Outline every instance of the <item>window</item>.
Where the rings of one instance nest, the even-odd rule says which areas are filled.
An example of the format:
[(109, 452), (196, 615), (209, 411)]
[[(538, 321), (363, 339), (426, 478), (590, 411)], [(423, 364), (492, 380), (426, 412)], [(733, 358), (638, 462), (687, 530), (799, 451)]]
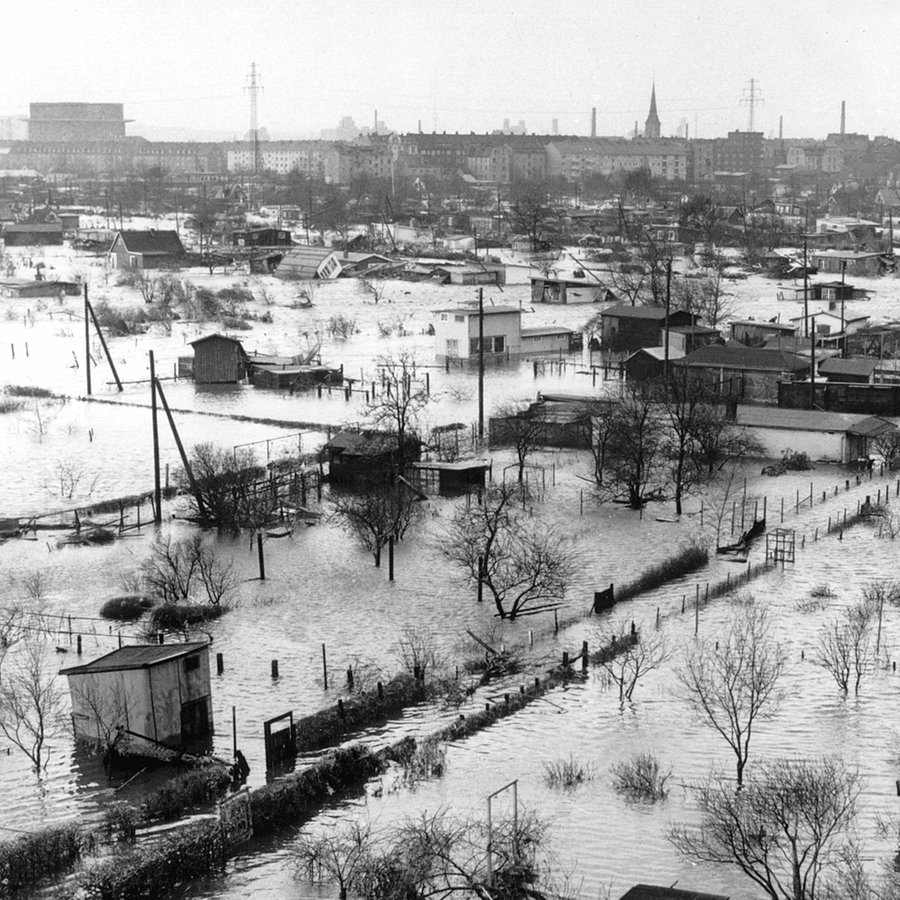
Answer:
[(185, 672), (189, 672), (197, 670), (200, 668), (200, 658), (199, 653), (186, 658), (184, 661), (184, 666)]
[(459, 344), (458, 340), (452, 339), (448, 339), (446, 342), (446, 356), (453, 358), (457, 358), (459, 354)]
[[(485, 342), (484, 351), (486, 354), (495, 353), (503, 353), (505, 350), (505, 336), (501, 335), (489, 336), (485, 337)], [(474, 355), (479, 353), (479, 342), (477, 338), (470, 339), (470, 354)]]
[(444, 313), (441, 313), (441, 321), (445, 321), (444, 322), (448, 321), (448, 314)]
[(466, 318), (462, 315), (455, 315), (454, 318), (455, 322), (464, 322)]

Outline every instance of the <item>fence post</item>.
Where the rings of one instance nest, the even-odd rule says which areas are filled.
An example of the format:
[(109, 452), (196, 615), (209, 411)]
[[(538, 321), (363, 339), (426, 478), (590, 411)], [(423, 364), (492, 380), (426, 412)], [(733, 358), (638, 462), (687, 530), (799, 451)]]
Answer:
[(328, 675), (326, 653), (326, 646), (323, 642), (321, 646), (322, 650), (322, 655), (323, 675), (324, 687), (327, 691), (328, 687)]

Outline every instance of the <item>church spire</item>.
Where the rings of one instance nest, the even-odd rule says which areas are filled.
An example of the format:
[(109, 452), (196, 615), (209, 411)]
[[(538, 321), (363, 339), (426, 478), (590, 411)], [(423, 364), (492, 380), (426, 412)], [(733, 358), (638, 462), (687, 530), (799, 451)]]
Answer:
[(644, 138), (659, 138), (661, 133), (660, 122), (657, 111), (657, 107), (655, 91), (655, 80), (652, 87), (649, 113), (645, 123), (644, 134)]

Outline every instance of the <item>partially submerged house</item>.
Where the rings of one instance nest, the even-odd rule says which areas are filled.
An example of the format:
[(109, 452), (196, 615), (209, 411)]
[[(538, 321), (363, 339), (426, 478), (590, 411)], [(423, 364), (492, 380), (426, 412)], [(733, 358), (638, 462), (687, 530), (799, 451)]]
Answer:
[(417, 488), (426, 493), (450, 496), (485, 487), (485, 477), (491, 466), (490, 461), (477, 459), (464, 459), (466, 460), (414, 462), (409, 472), (409, 479)]
[(196, 642), (124, 646), (88, 663), (62, 669), (60, 674), (67, 676), (72, 702), (72, 717), (76, 738), (93, 742), (105, 742), (120, 728), (131, 738), (176, 747), (191, 739), (212, 735), (213, 719), (208, 644)]
[(255, 353), (247, 357), (250, 383), (256, 387), (267, 389), (307, 390), (320, 385), (342, 386), (344, 380), (342, 370), (309, 361), (310, 353), (291, 356), (278, 356)]
[(602, 348), (629, 352), (645, 347), (652, 347), (664, 344), (663, 335), (667, 326), (690, 326), (698, 324), (699, 316), (682, 310), (671, 310), (667, 316), (664, 307), (644, 306), (633, 306), (625, 304), (618, 304), (601, 312), (601, 330)]
[(184, 263), (185, 250), (177, 232), (173, 230), (118, 230), (108, 253), (108, 257), (113, 261), (116, 268), (143, 270), (176, 267)]
[(611, 292), (596, 280), (583, 277), (560, 277), (542, 274), (530, 276), (531, 288), (531, 298), (533, 303), (559, 304), (565, 305), (569, 303), (588, 303), (613, 301), (617, 299)]
[[(333, 436), (323, 447), (321, 453), (321, 461), (328, 464), (328, 477), (330, 482), (339, 483), (388, 481), (395, 475), (399, 464), (398, 437), (395, 433), (379, 431), (358, 431), (342, 430)], [(421, 453), (421, 444), (418, 438), (408, 437), (404, 446), (404, 461), (408, 464), (418, 461)]]
[(80, 296), (83, 287), (76, 282), (39, 280), (19, 278), (7, 278), (0, 280), (0, 296), (11, 298), (25, 298), (48, 297), (57, 298), (61, 295), (74, 296)]
[(513, 416), (492, 416), (488, 422), (489, 446), (496, 447), (514, 443), (516, 434), (521, 430), (520, 422), (528, 421), (531, 427), (536, 427), (534, 443), (547, 447), (585, 449), (591, 447), (592, 419), (599, 401), (593, 397), (555, 393), (551, 394), (538, 394), (537, 400)]
[(302, 245), (293, 247), (286, 252), (275, 270), (275, 274), (279, 277), (287, 279), (306, 280), (329, 280), (337, 278), (341, 271), (341, 264), (337, 252), (329, 248)]
[(670, 374), (672, 363), (683, 358), (686, 353), (670, 345), (668, 356), (665, 351), (665, 346), (656, 347), (640, 348), (626, 357), (622, 364), (625, 374), (626, 380), (633, 381), (651, 380), (661, 378), (666, 374), (667, 360)]
[(216, 333), (189, 342), (194, 351), (191, 373), (196, 384), (234, 384), (244, 379), (248, 372), (248, 356), (239, 339)]
[(816, 268), (819, 272), (837, 274), (844, 272), (849, 275), (875, 276), (890, 268), (887, 261), (880, 252), (825, 249), (812, 252), (809, 256), (810, 264)]
[(481, 316), (478, 307), (463, 306), (434, 310), (435, 353), (438, 359), (478, 360), (479, 354), (479, 322), (483, 322), (484, 357), (490, 361), (503, 360), (515, 355), (570, 352), (576, 340), (576, 333), (571, 329), (561, 326), (522, 327), (522, 309), (511, 306), (484, 306)]
[(736, 423), (745, 427), (762, 445), (766, 456), (779, 457), (787, 450), (807, 453), (811, 459), (843, 463), (851, 463), (869, 460), (871, 439), (898, 428), (891, 421), (880, 417), (847, 413), (738, 405)]

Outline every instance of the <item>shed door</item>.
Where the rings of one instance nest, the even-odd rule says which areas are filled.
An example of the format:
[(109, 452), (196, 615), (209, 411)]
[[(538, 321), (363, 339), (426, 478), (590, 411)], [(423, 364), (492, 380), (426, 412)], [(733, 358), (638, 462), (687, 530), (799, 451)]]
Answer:
[(205, 697), (182, 704), (181, 711), (181, 730), (182, 738), (206, 736), (210, 734), (209, 711), (209, 698)]

